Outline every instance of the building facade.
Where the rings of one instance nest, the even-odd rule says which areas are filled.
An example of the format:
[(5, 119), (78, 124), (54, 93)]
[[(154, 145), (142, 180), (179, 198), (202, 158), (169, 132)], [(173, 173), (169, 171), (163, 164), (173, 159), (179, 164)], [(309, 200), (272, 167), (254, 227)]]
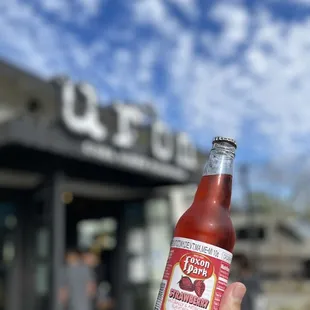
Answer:
[(47, 81), (4, 62), (0, 62), (0, 285), (0, 310), (42, 309), (61, 310), (58, 297), (61, 272), (66, 248), (72, 246), (93, 247), (101, 251), (103, 263), (108, 266), (106, 286), (116, 301), (116, 309), (124, 310), (138, 309), (142, 304), (144, 309), (152, 309), (154, 296), (158, 288), (158, 279), (162, 274), (163, 264), (167, 257), (172, 230), (178, 210), (172, 209), (171, 200), (176, 187), (197, 181), (206, 155), (197, 150), (185, 133), (174, 133), (145, 106), (116, 102), (109, 104), (99, 104), (95, 90), (88, 83), (75, 83), (66, 78), (58, 78)]

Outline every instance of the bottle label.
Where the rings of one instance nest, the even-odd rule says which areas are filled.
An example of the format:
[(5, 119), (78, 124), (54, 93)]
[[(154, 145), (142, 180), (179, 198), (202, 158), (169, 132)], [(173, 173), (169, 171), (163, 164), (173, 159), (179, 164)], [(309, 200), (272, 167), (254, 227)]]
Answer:
[(204, 309), (211, 310), (218, 310), (223, 293), (227, 286), (232, 256), (230, 252), (212, 245), (190, 239), (177, 237), (172, 240), (170, 253), (154, 310), (181, 310), (185, 309), (190, 310)]

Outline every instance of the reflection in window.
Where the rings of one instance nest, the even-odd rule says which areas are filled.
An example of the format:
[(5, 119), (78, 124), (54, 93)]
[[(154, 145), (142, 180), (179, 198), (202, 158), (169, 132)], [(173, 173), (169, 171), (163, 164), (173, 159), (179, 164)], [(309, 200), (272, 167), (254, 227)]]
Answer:
[(131, 254), (138, 255), (142, 255), (145, 251), (145, 230), (142, 228), (133, 228), (128, 232), (127, 247), (127, 251)]
[(39, 257), (44, 258), (48, 256), (49, 252), (49, 232), (47, 228), (41, 228), (38, 230), (37, 237), (37, 253)]
[(237, 229), (236, 230), (236, 235), (238, 240), (264, 240), (266, 237), (266, 231), (264, 227), (258, 226), (256, 227), (244, 227)]
[(282, 277), (281, 272), (277, 271), (260, 271), (260, 277), (265, 280), (277, 280)]
[(290, 225), (296, 232), (301, 238), (305, 238), (306, 239), (310, 238), (310, 223), (308, 220), (304, 219), (296, 219), (292, 221), (291, 220)]
[(146, 216), (149, 223), (156, 223), (162, 221), (167, 221), (168, 216), (169, 218), (169, 212), (168, 214), (169, 209), (169, 205), (167, 199), (160, 199), (156, 198), (158, 199), (151, 199), (145, 204), (146, 212)]
[(296, 242), (301, 242), (302, 240), (302, 239), (296, 230), (293, 229), (287, 225), (283, 224), (284, 223), (279, 223), (277, 226), (277, 228), (278, 232), (287, 238), (288, 238)]
[(46, 264), (41, 264), (36, 267), (36, 272), (35, 276), (36, 280), (36, 290), (38, 295), (46, 295), (48, 292), (48, 268)]
[(16, 211), (16, 208), (14, 204), (8, 203), (0, 203), (0, 227), (3, 227), (11, 229), (15, 227), (17, 223), (17, 220), (15, 215)]
[(8, 263), (12, 262), (15, 256), (15, 246), (13, 242), (8, 240), (4, 242), (2, 251), (2, 255), (4, 262)]
[(5, 225), (6, 228), (12, 230), (16, 227), (17, 223), (17, 219), (15, 215), (11, 214), (6, 216), (4, 221)]
[(135, 256), (129, 260), (128, 269), (128, 279), (130, 283), (138, 284), (142, 284), (146, 282), (148, 278), (148, 274), (146, 266), (145, 257), (143, 256)]
[(95, 246), (100, 248), (105, 249), (111, 250), (115, 248), (117, 244), (116, 236), (115, 236), (118, 226), (117, 220), (111, 217), (112, 218), (104, 218), (96, 220), (84, 220), (78, 223), (78, 237), (79, 241), (78, 242), (80, 247), (88, 247)]

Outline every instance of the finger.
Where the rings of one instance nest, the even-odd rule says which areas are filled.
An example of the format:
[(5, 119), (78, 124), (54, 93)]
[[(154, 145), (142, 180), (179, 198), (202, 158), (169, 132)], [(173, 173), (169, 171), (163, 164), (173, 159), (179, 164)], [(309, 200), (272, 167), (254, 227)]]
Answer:
[(244, 296), (246, 292), (246, 287), (241, 283), (236, 282), (228, 286), (224, 293), (221, 301), (220, 310), (240, 310), (241, 308), (241, 303)]

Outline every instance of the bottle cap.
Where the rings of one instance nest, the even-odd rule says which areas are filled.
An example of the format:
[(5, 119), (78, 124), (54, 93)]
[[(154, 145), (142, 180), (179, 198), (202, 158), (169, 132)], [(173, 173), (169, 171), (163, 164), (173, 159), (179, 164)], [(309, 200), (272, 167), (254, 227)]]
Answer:
[(218, 136), (214, 138), (212, 142), (212, 144), (216, 143), (217, 142), (227, 142), (234, 146), (236, 148), (237, 148), (237, 144), (235, 140), (234, 139), (225, 137)]

